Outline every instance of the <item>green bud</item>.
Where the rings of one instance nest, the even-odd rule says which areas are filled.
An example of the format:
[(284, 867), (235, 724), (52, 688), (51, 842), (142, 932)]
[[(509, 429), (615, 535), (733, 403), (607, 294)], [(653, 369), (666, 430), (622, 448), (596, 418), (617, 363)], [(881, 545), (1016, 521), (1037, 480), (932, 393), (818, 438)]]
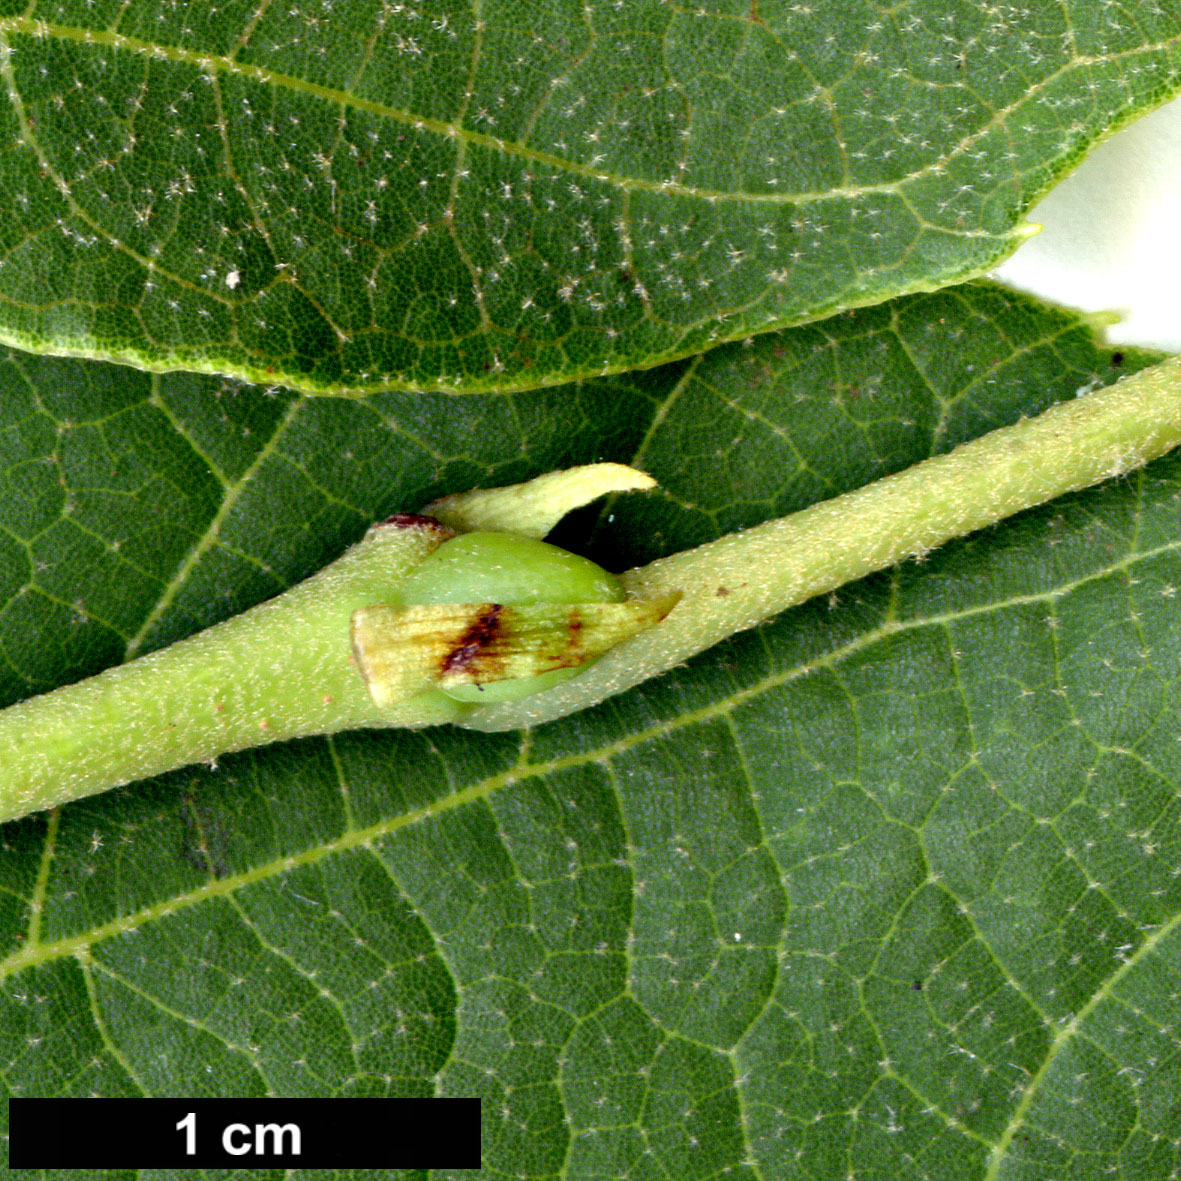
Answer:
[[(495, 604), (501, 606), (528, 606), (538, 604), (584, 604), (620, 602), (625, 596), (616, 578), (591, 561), (538, 540), (506, 533), (474, 532), (446, 541), (416, 568), (401, 585), (399, 598), (407, 605), (446, 604)], [(450, 683), (444, 691), (457, 700), (470, 703), (514, 700), (544, 690), (576, 674), (586, 659), (533, 676), (493, 675), (485, 642), (478, 661), (470, 639), (466, 646), (473, 659), (452, 658), (453, 666), (464, 664), (474, 676), (470, 683)], [(556, 630), (548, 634), (556, 660), (562, 637), (571, 634), (555, 621)], [(480, 637), (480, 622), (472, 621), (470, 635)], [(502, 638), (505, 619), (501, 618), (494, 635)], [(485, 668), (484, 680), (476, 679), (481, 665)], [(458, 644), (466, 643), (461, 633)]]

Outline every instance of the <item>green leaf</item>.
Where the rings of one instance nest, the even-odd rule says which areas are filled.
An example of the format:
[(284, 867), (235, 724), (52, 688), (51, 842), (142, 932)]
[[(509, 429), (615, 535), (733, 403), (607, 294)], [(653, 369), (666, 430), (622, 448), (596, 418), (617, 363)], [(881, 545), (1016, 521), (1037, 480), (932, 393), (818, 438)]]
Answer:
[[(1134, 475), (1062, 500), (798, 609), (600, 707), (524, 734), (361, 732), (246, 752), (6, 826), (0, 834), (0, 1094), (474, 1094), (484, 1098), (487, 1177), (1045, 1177), (1166, 1176), (1176, 1168), (1178, 914), (1181, 910), (1174, 592), (1181, 583), (1181, 460), (1167, 458)], [(0, 692), (12, 701), (193, 631), (291, 584), (357, 538), (369, 520), (448, 492), (607, 457), (652, 471), (663, 491), (627, 496), (564, 527), (563, 542), (616, 569), (829, 497), (1151, 361), (1149, 354), (1101, 348), (1079, 318), (984, 284), (904, 299), (646, 373), (529, 395), (382, 395), (360, 402), (278, 395), (195, 376), (152, 376), (95, 364), (13, 356), (0, 369)]]
[(730, 340), (984, 272), (1021, 240), (1020, 214), (1098, 138), (1177, 88), (1181, 69), (1181, 12), (1175, 0), (1125, 7), (1086, 0), (1040, 0), (1015, 8), (956, 0), (885, 10), (864, 3), (790, 4), (729, 0), (682, 8), (657, 0), (591, 4), (506, 0), (484, 7), (350, 2), (345, 5), (176, 4), (162, 0), (61, 0), (35, 11), (8, 0), (0, 5), (0, 183), (9, 213), (0, 232), (0, 339), (37, 351), (125, 360), (148, 369), (225, 373), (313, 392), (519, 389), (652, 365)]

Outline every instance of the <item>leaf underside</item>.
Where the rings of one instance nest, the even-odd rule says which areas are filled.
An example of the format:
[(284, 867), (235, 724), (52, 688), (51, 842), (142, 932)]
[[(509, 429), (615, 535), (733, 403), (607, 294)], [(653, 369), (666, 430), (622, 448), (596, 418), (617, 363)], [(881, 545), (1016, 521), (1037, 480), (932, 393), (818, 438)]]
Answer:
[[(619, 496), (568, 517), (553, 540), (620, 571), (846, 491), (1151, 362), (1150, 353), (1102, 347), (1081, 318), (982, 282), (920, 294), (985, 271), (1017, 244), (1022, 213), (1100, 137), (1178, 89), (1181, 2), (916, 0), (914, 4), (548, 0), (458, 3), (0, 1), (0, 341), (58, 358), (0, 351), (0, 706), (64, 684), (197, 631), (273, 595), (334, 559), (374, 521), (448, 494), (607, 459), (650, 471), (661, 491)], [(1181, 460), (1168, 458), (801, 607), (597, 708), (527, 733), (359, 732), (242, 752), (0, 829), (0, 1095), (480, 1095), (486, 1178), (1008, 1179), (1166, 1177), (1180, 1172), (1178, 990), (1181, 896), (1176, 594), (1181, 582)]]
[(0, 186), (8, 199), (0, 236), (0, 340), (36, 351), (128, 361), (146, 369), (215, 372), (316, 393), (524, 389), (653, 365), (730, 340), (982, 273), (1017, 246), (1021, 213), (1101, 135), (1176, 89), (1181, 68), (1181, 13), (1176, 0), (1130, 6), (1093, 0), (1039, 0), (1019, 8), (950, 0), (880, 10), (870, 5), (723, 0), (683, 8), (661, 0), (398, 4), (368, 0), (290, 5), (58, 0), (38, 7), (0, 2)]
[[(0, 836), (0, 1091), (6, 1095), (481, 1095), (486, 1177), (1037, 1177), (1166, 1176), (1177, 1167), (1175, 989), (1181, 902), (1174, 588), (1181, 584), (1181, 462), (1167, 458), (1134, 475), (1037, 510), (743, 634), (654, 683), (530, 734), (359, 732), (246, 752), (6, 826)], [(1102, 348), (1075, 315), (975, 283), (729, 346), (689, 363), (527, 395), (378, 395), (363, 402), (268, 393), (190, 374), (169, 376), (13, 354), (0, 368), (0, 700), (16, 700), (193, 631), (291, 584), (358, 538), (370, 521), (457, 487), (488, 486), (608, 455), (654, 473), (662, 491), (621, 497), (572, 524), (589, 555), (617, 570), (849, 489), (1144, 364), (1148, 354)]]

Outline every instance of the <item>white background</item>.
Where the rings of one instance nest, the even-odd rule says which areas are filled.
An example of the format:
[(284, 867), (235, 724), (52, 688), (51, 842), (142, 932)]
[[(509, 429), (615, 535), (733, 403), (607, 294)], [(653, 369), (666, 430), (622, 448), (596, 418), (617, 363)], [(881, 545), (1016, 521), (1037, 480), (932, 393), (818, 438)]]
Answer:
[(1029, 220), (1043, 224), (1043, 232), (1025, 243), (993, 276), (1058, 303), (1092, 312), (1115, 311), (1123, 320), (1107, 329), (1106, 338), (1113, 343), (1133, 343), (1181, 352), (1181, 98), (1149, 114), (1112, 136), (1028, 213)]

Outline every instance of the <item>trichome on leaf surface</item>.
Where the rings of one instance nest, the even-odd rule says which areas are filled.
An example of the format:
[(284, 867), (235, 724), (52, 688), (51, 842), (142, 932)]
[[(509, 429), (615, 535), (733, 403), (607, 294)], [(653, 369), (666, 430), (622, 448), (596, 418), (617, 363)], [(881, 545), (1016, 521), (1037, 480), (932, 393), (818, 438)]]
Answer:
[[(1018, 8), (958, 0), (879, 10), (848, 4), (510, 2), (474, 8), (316, 1), (226, 7), (64, 1), (44, 9), (0, 5), (4, 223), (0, 231), (0, 703), (13, 706), (154, 654), (312, 584), (388, 515), (430, 504), (453, 532), (545, 533), (504, 524), (473, 489), (530, 488), (605, 460), (650, 474), (659, 487), (572, 512), (549, 540), (619, 576), (624, 603), (596, 602), (596, 622), (639, 599), (661, 608), (569, 677), (553, 638), (571, 635), (567, 601), (510, 618), (536, 644), (497, 652), (513, 676), (568, 676), (515, 700), (464, 702), (461, 684), (423, 689), (438, 709), (482, 728), (348, 729), (233, 752), (28, 816), (0, 829), (0, 1087), (5, 1095), (480, 1095), (486, 1176), (1167, 1177), (1180, 1171), (1175, 994), (1181, 903), (1178, 710), (1181, 462), (1164, 452), (1176, 431), (1175, 361), (1100, 343), (1095, 322), (980, 279), (1026, 235), (1024, 212), (1096, 142), (1181, 87), (1181, 5), (1034, 0)], [(422, 627), (441, 677), (436, 623), (461, 617), (433, 593), (392, 607)], [(358, 710), (380, 710), (350, 667)], [(1104, 480), (994, 526), (1008, 512)], [(360, 617), (388, 641), (387, 612)]]

